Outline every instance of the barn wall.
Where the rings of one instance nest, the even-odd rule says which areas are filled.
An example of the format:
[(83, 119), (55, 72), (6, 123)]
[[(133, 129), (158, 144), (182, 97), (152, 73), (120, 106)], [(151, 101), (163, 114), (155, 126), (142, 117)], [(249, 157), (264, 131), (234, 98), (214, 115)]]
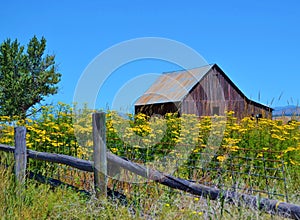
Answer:
[(150, 116), (155, 114), (164, 115), (167, 113), (174, 113), (179, 111), (179, 103), (174, 103), (170, 102), (168, 103), (164, 103), (152, 104), (141, 106), (135, 106), (135, 113), (143, 113)]
[(181, 111), (184, 113), (200, 115), (213, 115), (217, 112), (218, 115), (224, 115), (224, 112), (230, 110), (234, 111), (236, 117), (241, 118), (252, 115), (261, 114), (265, 117), (270, 117), (271, 113), (253, 104), (248, 103), (244, 96), (242, 96), (240, 92), (229, 83), (225, 76), (215, 68), (213, 68), (192, 90), (185, 98), (182, 103)]
[(248, 102), (247, 109), (247, 116), (252, 115), (256, 116), (257, 114), (261, 114), (263, 118), (267, 118), (272, 119), (272, 112), (265, 109), (259, 107), (253, 104), (249, 103)]

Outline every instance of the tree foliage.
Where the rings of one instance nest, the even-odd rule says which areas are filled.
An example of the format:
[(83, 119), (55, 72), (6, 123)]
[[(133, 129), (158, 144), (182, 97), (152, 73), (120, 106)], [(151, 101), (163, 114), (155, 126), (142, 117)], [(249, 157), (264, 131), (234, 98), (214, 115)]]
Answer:
[(0, 46), (0, 115), (15, 116), (19, 116), (25, 118), (28, 111), (31, 107), (43, 101), (46, 96), (56, 94), (58, 90), (57, 84), (60, 80), (61, 74), (57, 72), (55, 62), (55, 56), (53, 55), (44, 54), (46, 47), (46, 40), (43, 36), (40, 41), (35, 35), (29, 42), (26, 48), (19, 43), (17, 39), (13, 41), (10, 39), (5, 40)]

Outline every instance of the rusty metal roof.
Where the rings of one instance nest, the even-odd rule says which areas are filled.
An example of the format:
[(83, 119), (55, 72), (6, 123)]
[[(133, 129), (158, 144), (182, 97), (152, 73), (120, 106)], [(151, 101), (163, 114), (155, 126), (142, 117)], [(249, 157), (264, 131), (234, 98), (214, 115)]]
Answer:
[(214, 65), (207, 65), (205, 66), (188, 70), (182, 70), (180, 71), (163, 73), (148, 89), (136, 102), (135, 105), (143, 105), (159, 103), (171, 102), (175, 102), (182, 101), (183, 99), (189, 92), (203, 77), (211, 68)]

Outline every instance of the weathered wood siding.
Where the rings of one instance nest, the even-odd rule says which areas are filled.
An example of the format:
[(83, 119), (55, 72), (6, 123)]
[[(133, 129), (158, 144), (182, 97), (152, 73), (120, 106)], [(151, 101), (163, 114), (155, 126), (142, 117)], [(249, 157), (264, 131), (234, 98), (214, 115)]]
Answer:
[(180, 108), (180, 103), (174, 103), (170, 102), (168, 103), (162, 103), (147, 105), (139, 106), (135, 106), (135, 113), (143, 113), (150, 116), (155, 114), (164, 115), (167, 113), (173, 113), (178, 112), (178, 111)]
[(263, 108), (258, 106), (253, 102), (245, 98), (242, 94), (233, 83), (230, 83), (229, 79), (216, 68), (212, 68), (202, 80), (198, 83), (196, 85), (184, 99), (180, 109), (180, 113), (195, 114), (199, 116), (204, 115), (215, 115), (213, 114), (224, 115), (224, 111), (234, 111), (236, 117), (241, 118), (248, 116), (254, 115), (261, 114), (265, 117), (271, 117), (271, 112), (270, 112)]

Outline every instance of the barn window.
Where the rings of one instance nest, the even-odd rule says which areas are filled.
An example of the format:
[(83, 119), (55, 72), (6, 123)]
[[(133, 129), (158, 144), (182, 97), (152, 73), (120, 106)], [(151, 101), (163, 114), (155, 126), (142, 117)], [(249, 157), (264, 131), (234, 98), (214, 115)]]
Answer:
[(213, 112), (213, 115), (219, 115), (219, 108), (220, 107), (217, 106), (213, 107), (212, 111), (213, 110), (212, 114)]

